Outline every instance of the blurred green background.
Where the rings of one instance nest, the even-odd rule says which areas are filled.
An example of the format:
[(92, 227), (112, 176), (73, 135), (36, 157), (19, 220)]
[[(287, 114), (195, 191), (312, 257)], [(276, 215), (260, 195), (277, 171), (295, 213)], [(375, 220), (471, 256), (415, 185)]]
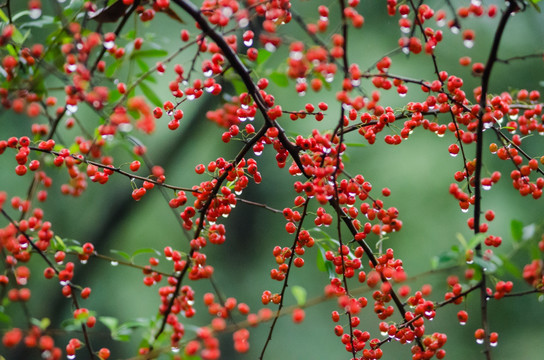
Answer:
[[(457, 243), (457, 233), (469, 239), (471, 234), (466, 224), (469, 214), (462, 213), (448, 190), (455, 171), (462, 169), (462, 157), (451, 158), (446, 148), (455, 140), (450, 132), (443, 138), (417, 128), (413, 135), (399, 146), (387, 146), (380, 135), (374, 146), (349, 148), (346, 168), (350, 174), (360, 173), (373, 184), (376, 197), (382, 187), (389, 187), (393, 194), (385, 200), (385, 207), (397, 206), (404, 225), (402, 231), (392, 235), (382, 245), (395, 249), (395, 256), (402, 259), (408, 276), (416, 276), (431, 270), (431, 259)], [(43, 208), (57, 235), (65, 238), (94, 243), (99, 253), (115, 256), (111, 249), (132, 253), (143, 248), (162, 250), (167, 245), (187, 252), (188, 240), (160, 190), (153, 189), (139, 202), (132, 201), (130, 180), (115, 174), (105, 186), (89, 182), (88, 190), (79, 199), (63, 196), (58, 187), (68, 179), (65, 169), (47, 169), (55, 181)], [(255, 311), (261, 307), (260, 296), (264, 290), (279, 291), (282, 284), (269, 279), (269, 270), (275, 266), (272, 250), (275, 245), (290, 246), (293, 238), (285, 233), (283, 216), (240, 203), (225, 221), (227, 240), (223, 246), (209, 245), (205, 250), (209, 263), (215, 267), (214, 279), (224, 296), (234, 296)], [(220, 99), (206, 94), (200, 100), (183, 104), (184, 118), (175, 133), (168, 130), (166, 116), (157, 122), (157, 131), (151, 136), (135, 134), (147, 147), (150, 161), (166, 168), (167, 183), (189, 187), (207, 179), (193, 172), (194, 165), (221, 158), (232, 159), (241, 146), (240, 141), (220, 142), (222, 130), (205, 118), (206, 111), (220, 106)], [(123, 266), (114, 267), (106, 261), (92, 258), (86, 265), (77, 265), (75, 283), (93, 288), (91, 297), (81, 303), (101, 316), (113, 316), (124, 322), (140, 318), (152, 318), (156, 315), (159, 299), (156, 286), (149, 288), (143, 285), (141, 271)], [(265, 358), (306, 359), (344, 359), (350, 357), (334, 333), (330, 313), (338, 308), (332, 300), (306, 309), (306, 321), (295, 326), (287, 316), (278, 322)], [(500, 332), (499, 345), (493, 352), (493, 359), (540, 358), (542, 304), (536, 296), (489, 301), (490, 330)], [(483, 196), (483, 210), (493, 209), (497, 215), (488, 232), (503, 237), (503, 245), (497, 251), (506, 255), (512, 251), (510, 225), (512, 218), (527, 224), (542, 224), (542, 199), (521, 198), (509, 182), (510, 163), (498, 161), (486, 151), (484, 174), (498, 168), (504, 171), (502, 180)], [(358, 9), (365, 18), (363, 29), (350, 29), (348, 59), (366, 69), (395, 47), (400, 33), (395, 18), (388, 17), (384, 3), (363, 1)], [(426, 324), (428, 334), (436, 331), (448, 334), (446, 350), (450, 359), (481, 358), (482, 347), (474, 343), (473, 332), (479, 326), (478, 297), (471, 295), (463, 305), (440, 309), (435, 320)], [(470, 56), (474, 62), (486, 62), (498, 18), (463, 19), (462, 27), (474, 29), (476, 36), (474, 48), (463, 47), (462, 39), (444, 28), (444, 42), (437, 47), (436, 54), (439, 68), (463, 77), (467, 94), (480, 82), (457, 63), (461, 55)], [(297, 97), (292, 81), (286, 89), (271, 82), (270, 91), (285, 110), (299, 110), (307, 103), (327, 102), (330, 106), (324, 121), (317, 123), (309, 118), (293, 122), (284, 116), (279, 122), (291, 134), (309, 135), (314, 126), (324, 131), (335, 127), (339, 111), (334, 99), (339, 83), (338, 78), (328, 90)], [(257, 160), (264, 180), (259, 186), (252, 182), (241, 197), (281, 209), (292, 206), (294, 177), (276, 167), (273, 149), (267, 148)], [(501, 58), (532, 53), (544, 48), (544, 16), (531, 9), (510, 19), (499, 53)], [(34, 293), (29, 305), (34, 318), (50, 317), (54, 329), (71, 314), (71, 302), (61, 297), (59, 285), (52, 280), (42, 282), (43, 263), (34, 258), (30, 265), (33, 271), (29, 285)], [(541, 90), (544, 72), (542, 58), (496, 65), (490, 84), (490, 92), (510, 91), (521, 88)], [(311, 248), (305, 254), (306, 266), (292, 271), (289, 284), (305, 287), (309, 298), (321, 296), (329, 274), (316, 271), (317, 248)], [(171, 52), (179, 48), (179, 24), (163, 16), (149, 24), (137, 25), (148, 41)], [(434, 79), (429, 55), (394, 55), (390, 72), (412, 78)], [(220, 335), (223, 359), (253, 359), (258, 357), (270, 325), (262, 324), (251, 331), (249, 354), (241, 355), (232, 350), (232, 334)], [(90, 332), (94, 346), (111, 346), (113, 359), (133, 357), (142, 335), (138, 331), (129, 343), (113, 343), (104, 325), (99, 324)], [(17, 178), (11, 170), (16, 164), (10, 151), (0, 157), (0, 188), (12, 196), (24, 196), (31, 177)], [(2, 138), (27, 134), (32, 122), (2, 108), (0, 122)], [(191, 283), (197, 293), (197, 315), (186, 322), (187, 338), (193, 337), (194, 326), (206, 325), (212, 320), (200, 303), (202, 293), (214, 290), (207, 280)], [(438, 272), (434, 275), (419, 276), (408, 284), (415, 289), (427, 282), (434, 286), (433, 300), (440, 301), (447, 288), (445, 278), (450, 272)], [(426, 96), (413, 85), (408, 85), (410, 90), (406, 98), (400, 98), (394, 91), (382, 92), (381, 104), (399, 108), (408, 101), (423, 101)], [(294, 1), (292, 7), (308, 21), (317, 19), (317, 1)], [(361, 314), (361, 327), (370, 331), (373, 337), (379, 337), (378, 322), (370, 304)], [(167, 83), (175, 76), (170, 64), (165, 75), (157, 78), (157, 84), (150, 84), (161, 99), (170, 100)], [(410, 349), (395, 343), (384, 346), (384, 359), (410, 359)], [(310, 40), (293, 21), (279, 30), (286, 40), (298, 39), (310, 44)], [(285, 69), (288, 50), (282, 47), (267, 60), (266, 69)], [(542, 139), (537, 135), (524, 140), (523, 146), (529, 154), (542, 156)], [(118, 165), (133, 160), (118, 142), (113, 142), (110, 147)], [(331, 30), (338, 29), (338, 4), (329, 1)], [(96, 115), (83, 108), (76, 115), (90, 125), (97, 124)], [(462, 309), (471, 310), (468, 324), (464, 327), (457, 324), (456, 312)], [(531, 259), (521, 252), (512, 259), (520, 268)], [(187, 65), (193, 57), (194, 48), (179, 57), (176, 62)], [(355, 131), (345, 138), (347, 143), (366, 143)], [(23, 316), (17, 304), (11, 304), (6, 310), (10, 315)], [(60, 129), (61, 139), (72, 139), (76, 130)], [(145, 266), (149, 253), (135, 256), (135, 262)], [(516, 279), (515, 291), (528, 290), (522, 279)], [(363, 81), (362, 88), (369, 94), (373, 89), (370, 81)], [(296, 304), (295, 298), (287, 291), (286, 305)], [(429, 2), (435, 9), (446, 8), (443, 2)], [(469, 159), (475, 155), (473, 145), (466, 148)], [(510, 273), (497, 275), (502, 279), (514, 279)], [(494, 135), (485, 133), (486, 142), (494, 141)], [(159, 268), (168, 271), (168, 264), (163, 260)], [(439, 123), (448, 123), (448, 117), (439, 117)], [(111, 80), (105, 79), (103, 85), (113, 85)], [(462, 277), (462, 269), (452, 272)], [(33, 33), (32, 42), (41, 36)], [(191, 20), (181, 15), (188, 24)]]

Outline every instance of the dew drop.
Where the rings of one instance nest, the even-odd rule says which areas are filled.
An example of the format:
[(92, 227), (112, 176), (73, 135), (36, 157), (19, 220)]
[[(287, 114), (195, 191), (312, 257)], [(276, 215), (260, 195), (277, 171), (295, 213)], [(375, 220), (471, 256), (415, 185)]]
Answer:
[(466, 322), (459, 322), (460, 325), (466, 325)]
[(385, 336), (389, 333), (387, 332), (381, 332), (382, 337), (383, 336)]
[(408, 47), (403, 47), (402, 50), (403, 53), (407, 55), (411, 52), (410, 51)]
[(484, 340), (482, 339), (476, 339), (476, 343), (479, 344), (483, 344)]
[(490, 346), (495, 347), (497, 346), (497, 342), (492, 342), (491, 341)]
[(79, 261), (81, 262), (80, 263), (84, 265), (89, 261), (87, 259), (83, 259)]
[(208, 70), (204, 72), (203, 75), (208, 78), (212, 76), (213, 74), (213, 70)]
[(108, 50), (112, 49), (113, 48), (115, 44), (114, 45), (114, 41), (107, 41), (105, 42), (104, 43), (104, 47)]
[(67, 359), (71, 359), (69, 360), (75, 359), (76, 356), (74, 355), (67, 355)]
[(74, 114), (78, 110), (78, 106), (76, 105), (66, 105), (66, 107), (68, 115)]
[(257, 156), (260, 156), (262, 153), (262, 151), (257, 151), (253, 153)]
[(69, 281), (61, 281), (59, 282), (61, 286), (65, 286), (69, 284)]
[(458, 34), (460, 32), (460, 28), (456, 26), (452, 26), (450, 29), (453, 34)]
[(276, 46), (269, 42), (265, 44), (265, 49), (270, 52), (275, 52), (276, 50)]
[(118, 266), (119, 265), (118, 261), (111, 261), (111, 265), (114, 266)]
[(402, 98), (406, 97), (407, 94), (405, 93), (399, 93), (399, 96)]
[(38, 9), (30, 9), (29, 12), (29, 17), (33, 19), (37, 19), (41, 16), (42, 12), (41, 9), (37, 8)]
[(249, 24), (249, 20), (247, 18), (243, 18), (238, 21), (238, 23), (240, 28), (244, 28), (248, 26)]
[(69, 64), (68, 67), (67, 67), (70, 72), (72, 72), (76, 71), (77, 67), (77, 65), (75, 64)]
[(455, 157), (459, 156), (458, 155), (458, 153), (450, 153), (450, 156)]
[(195, 95), (187, 95), (187, 99), (190, 101), (194, 100), (195, 99)]
[(474, 46), (474, 41), (470, 40), (464, 40), (463, 42), (464, 46), (470, 49), (471, 48)]
[(491, 189), (491, 186), (487, 185), (484, 185), (482, 186), (483, 190), (487, 190), (486, 191)]
[(405, 34), (409, 33), (410, 31), (410, 27), (400, 27), (401, 32)]
[(171, 350), (173, 353), (178, 353), (180, 350), (180, 348), (178, 347), (172, 347)]
[(250, 40), (245, 40), (244, 43), (244, 45), (248, 47), (252, 46), (253, 42), (253, 39), (248, 39)]
[(470, 265), (471, 264), (473, 264), (473, 260), (470, 260), (465, 262)]
[(238, 117), (239, 121), (241, 122), (245, 122), (247, 119), (247, 117)]
[(209, 86), (211, 87), (206, 87), (205, 90), (209, 93), (213, 92), (214, 88), (213, 86)]

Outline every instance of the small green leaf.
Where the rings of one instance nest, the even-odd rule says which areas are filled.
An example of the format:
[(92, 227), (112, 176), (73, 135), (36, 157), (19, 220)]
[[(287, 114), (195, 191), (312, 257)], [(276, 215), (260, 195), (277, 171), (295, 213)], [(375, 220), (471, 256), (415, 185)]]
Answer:
[(522, 240), (523, 234), (523, 224), (521, 221), (513, 219), (511, 222), (511, 231), (512, 237), (514, 241), (519, 242)]
[(257, 65), (260, 65), (264, 63), (270, 57), (272, 53), (266, 50), (262, 49), (260, 49), (258, 53), (258, 56), (256, 60)]
[(159, 251), (151, 248), (141, 248), (143, 249), (139, 249), (132, 253), (132, 258), (140, 254), (151, 253), (155, 254), (160, 256), (161, 254)]
[(306, 289), (300, 286), (296, 285), (291, 287), (291, 291), (297, 302), (298, 306), (302, 306), (305, 305), (307, 297), (307, 293)]
[(162, 107), (162, 103), (161, 101), (154, 91), (151, 90), (144, 82), (140, 82), (139, 86), (142, 91), (149, 101), (156, 106), (161, 107)]
[(484, 260), (483, 258), (474, 256), (474, 263), (478, 265), (487, 274), (493, 273), (497, 270), (497, 266), (493, 262), (488, 260)]
[(281, 87), (286, 87), (289, 85), (288, 78), (285, 74), (278, 72), (274, 72), (269, 75), (270, 80), (271, 80), (277, 85)]
[(4, 323), (9, 324), (11, 323), (11, 317), (6, 314), (5, 313), (0, 311), (0, 323)]
[(105, 73), (106, 76), (111, 78), (121, 66), (123, 62), (123, 59), (119, 59), (114, 62), (107, 67)]
[(467, 248), (470, 249), (474, 249), (476, 246), (484, 241), (486, 236), (484, 233), (478, 233), (472, 237), (467, 245)]
[(117, 331), (118, 319), (113, 317), (103, 316), (99, 317), (98, 320), (104, 324), (112, 333)]
[(119, 250), (111, 249), (110, 252), (111, 252), (118, 255), (122, 257), (128, 261), (132, 260), (131, 259), (131, 256), (127, 253)]
[(146, 62), (139, 58), (137, 58), (135, 59), (136, 63), (142, 72), (145, 73), (150, 69), (149, 65)]
[(64, 251), (66, 250), (66, 246), (62, 238), (61, 238), (57, 235), (55, 235), (52, 241), (52, 248), (58, 251)]

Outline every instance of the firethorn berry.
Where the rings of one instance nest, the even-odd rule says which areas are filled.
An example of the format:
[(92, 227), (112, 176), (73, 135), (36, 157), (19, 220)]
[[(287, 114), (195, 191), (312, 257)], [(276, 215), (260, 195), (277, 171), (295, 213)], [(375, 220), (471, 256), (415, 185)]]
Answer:
[(303, 309), (298, 308), (293, 311), (292, 318), (294, 323), (300, 323), (304, 320), (305, 316), (305, 313)]
[(94, 248), (93, 244), (89, 243), (85, 243), (82, 247), (83, 253), (89, 255), (90, 255), (94, 252)]
[(101, 360), (105, 360), (109, 358), (110, 356), (110, 350), (107, 348), (101, 348), (98, 353), (98, 355)]

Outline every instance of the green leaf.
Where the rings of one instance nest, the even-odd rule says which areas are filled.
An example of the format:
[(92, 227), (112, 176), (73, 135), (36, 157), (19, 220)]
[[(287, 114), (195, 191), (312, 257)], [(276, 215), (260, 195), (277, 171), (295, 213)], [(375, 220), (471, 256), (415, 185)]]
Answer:
[(4, 323), (9, 324), (11, 323), (11, 317), (4, 313), (5, 312), (0, 311), (0, 323)]
[(146, 73), (150, 68), (148, 64), (146, 62), (139, 58), (137, 58), (135, 59), (136, 63), (143, 73)]
[(307, 297), (307, 293), (306, 289), (300, 286), (296, 285), (291, 287), (291, 291), (294, 297), (297, 302), (298, 306), (302, 306), (305, 305)]
[(106, 316), (102, 316), (97, 319), (101, 322), (113, 333), (113, 332), (117, 331), (118, 319), (113, 317)]
[(45, 330), (50, 326), (51, 322), (49, 318), (35, 319), (37, 318), (31, 318), (31, 320), (30, 320), (32, 324), (38, 326), (41, 330)]
[(122, 257), (128, 261), (131, 261), (131, 256), (127, 253), (119, 250), (111, 249), (110, 252), (111, 252), (118, 255)]
[(263, 63), (269, 59), (272, 54), (272, 53), (264, 49), (259, 49), (258, 58), (257, 56), (256, 63), (259, 65), (263, 64)]
[(330, 280), (331, 279), (336, 277), (336, 273), (333, 264), (329, 261), (326, 260), (325, 255), (326, 250), (323, 247), (319, 242), (316, 242), (320, 251), (317, 254), (317, 266), (320, 271), (324, 272), (328, 272)]
[(513, 219), (510, 226), (511, 230), (512, 237), (514, 241), (519, 243), (522, 239), (523, 235), (523, 224), (521, 221)]
[(63, 240), (57, 235), (56, 234), (52, 240), (52, 248), (59, 251), (64, 251), (66, 250), (66, 246)]
[(156, 106), (161, 107), (162, 107), (162, 103), (154, 91), (151, 90), (144, 82), (140, 82), (139, 87), (150, 102)]
[(152, 253), (160, 256), (161, 254), (159, 251), (152, 248), (141, 248), (143, 249), (139, 249), (132, 253), (132, 258), (138, 255), (148, 253)]
[(287, 75), (278, 72), (274, 72), (269, 75), (270, 80), (271, 80), (277, 85), (281, 87), (287, 87), (289, 84)]
[(474, 259), (474, 263), (478, 265), (487, 274), (494, 273), (497, 269), (497, 268), (496, 264), (491, 261), (487, 260), (484, 260), (483, 258), (475, 256)]
[(472, 237), (467, 245), (467, 249), (474, 249), (476, 246), (484, 241), (486, 236), (484, 233), (478, 233)]
[(145, 57), (164, 57), (168, 55), (168, 51), (159, 49), (149, 49), (147, 50), (139, 50), (135, 51), (131, 54), (130, 58), (133, 59)]

